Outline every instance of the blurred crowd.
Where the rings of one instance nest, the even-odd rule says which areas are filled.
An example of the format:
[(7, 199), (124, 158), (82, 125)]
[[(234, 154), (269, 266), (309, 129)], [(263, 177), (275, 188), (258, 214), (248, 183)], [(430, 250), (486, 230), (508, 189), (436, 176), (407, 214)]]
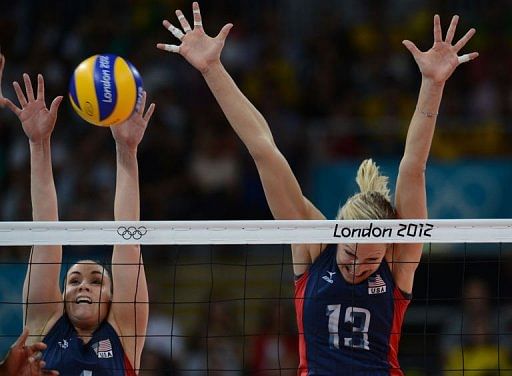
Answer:
[[(479, 51), (480, 57), (474, 62), (461, 66), (447, 84), (431, 156), (442, 159), (512, 156), (512, 5), (507, 1), (217, 0), (200, 2), (206, 32), (214, 36), (227, 21), (235, 24), (221, 58), (242, 89), (268, 120), (277, 143), (307, 192), (314, 183), (310, 173), (316, 166), (343, 159), (400, 158), (407, 126), (415, 106), (420, 74), (411, 56), (401, 43), (404, 38), (415, 42), (422, 51), (432, 44), (432, 18), (438, 12), (445, 29), (453, 13), (462, 16), (457, 35), (475, 26), (477, 34), (463, 52)], [(66, 94), (71, 71), (84, 59), (97, 53), (114, 53), (128, 58), (140, 71), (151, 102), (158, 106), (139, 150), (141, 172), (141, 218), (145, 220), (271, 219), (254, 165), (237, 139), (199, 74), (180, 57), (155, 49), (156, 42), (177, 43), (160, 23), (165, 17), (176, 24), (175, 9), (182, 9), (186, 15), (191, 15), (191, 0), (20, 0), (0, 3), (0, 46), (8, 61), (4, 73), (4, 95), (15, 98), (10, 82), (20, 80), (23, 72), (44, 74), (48, 98)], [(109, 130), (88, 125), (76, 115), (69, 104), (62, 105), (53, 138), (53, 163), (62, 220), (112, 220), (116, 155)], [(0, 111), (0, 221), (31, 220), (28, 145), (17, 118), (6, 110)], [(237, 325), (221, 307), (210, 307), (208, 315), (217, 315), (214, 346), (235, 369), (277, 363), (272, 358), (279, 347), (279, 368), (293, 368), (297, 345), (285, 335), (237, 337)], [(185, 363), (203, 367), (206, 341), (182, 341), (175, 345)], [(251, 354), (260, 354), (258, 359), (249, 360), (221, 340), (231, 329), (236, 339), (251, 341)], [(146, 350), (146, 363), (162, 370), (154, 375), (174, 374), (164, 352)], [(262, 327), (271, 328), (276, 323), (275, 312), (269, 306), (261, 310)], [(144, 256), (154, 264), (167, 259), (165, 246)], [(154, 314), (149, 325), (167, 325), (172, 317)], [(152, 294), (157, 301), (166, 287), (154, 283)]]
[[(315, 165), (341, 159), (400, 155), (408, 122), (414, 109), (420, 75), (412, 58), (400, 42), (408, 38), (424, 50), (432, 44), (432, 15), (439, 11), (445, 28), (453, 13), (461, 15), (458, 36), (473, 26), (478, 32), (464, 52), (479, 51), (481, 56), (474, 62), (460, 67), (447, 85), (432, 155), (439, 158), (472, 157), (498, 157), (509, 153), (510, 123), (506, 121), (512, 112), (511, 76), (507, 69), (512, 59), (512, 29), (507, 26), (512, 9), (508, 2), (498, 1), (489, 4), (477, 1), (398, 1), (366, 2), (347, 0), (321, 2), (289, 0), (225, 1), (201, 3), (206, 31), (214, 35), (227, 21), (235, 24), (223, 53), (223, 61), (244, 91), (269, 121), (278, 144), (306, 189), (311, 186), (310, 171)], [(156, 0), (91, 2), (86, 0), (64, 1), (23, 0), (15, 3), (0, 5), (0, 45), (7, 58), (4, 87), (7, 96), (14, 97), (10, 82), (20, 79), (23, 72), (44, 74), (47, 84), (48, 97), (66, 94), (70, 75), (79, 62), (96, 53), (115, 53), (130, 59), (142, 74), (149, 99), (157, 104), (157, 110), (140, 150), (142, 189), (142, 219), (256, 219), (269, 217), (252, 162), (228, 125), (200, 75), (180, 57), (157, 50), (156, 42), (177, 42), (160, 24), (164, 17), (176, 22), (173, 10), (179, 8), (191, 13), (189, 1)], [(68, 104), (62, 106), (53, 140), (54, 158), (62, 220), (111, 219), (113, 181), (113, 146), (107, 130), (90, 126), (78, 117)], [(6, 220), (29, 219), (27, 171), (28, 148), (14, 116), (3, 110), (0, 143), (1, 219)]]

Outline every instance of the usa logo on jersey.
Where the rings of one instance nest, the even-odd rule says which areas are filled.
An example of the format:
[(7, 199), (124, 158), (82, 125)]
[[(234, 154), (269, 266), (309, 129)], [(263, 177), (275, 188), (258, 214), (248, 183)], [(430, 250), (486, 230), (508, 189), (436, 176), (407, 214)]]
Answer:
[(380, 275), (381, 274), (377, 274), (374, 276), (372, 276), (368, 278), (368, 294), (371, 295), (377, 294), (381, 294), (386, 292), (386, 284)]
[(111, 343), (109, 339), (105, 339), (107, 340), (102, 340), (92, 345), (92, 347), (99, 358), (112, 358), (113, 356), (113, 352)]

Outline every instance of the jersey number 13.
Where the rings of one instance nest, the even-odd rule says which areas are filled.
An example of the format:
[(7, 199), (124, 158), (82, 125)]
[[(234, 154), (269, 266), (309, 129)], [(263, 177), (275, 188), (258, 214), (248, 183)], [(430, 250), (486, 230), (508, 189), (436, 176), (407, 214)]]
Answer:
[[(349, 324), (352, 328), (352, 336), (343, 338), (343, 346), (362, 349), (366, 350), (370, 350), (368, 338), (368, 330), (371, 316), (370, 311), (364, 308), (354, 307), (347, 307), (344, 314), (344, 323)], [(336, 304), (332, 305), (327, 305), (326, 314), (328, 316), (329, 346), (333, 349), (340, 349), (339, 326), (341, 308), (341, 304)]]

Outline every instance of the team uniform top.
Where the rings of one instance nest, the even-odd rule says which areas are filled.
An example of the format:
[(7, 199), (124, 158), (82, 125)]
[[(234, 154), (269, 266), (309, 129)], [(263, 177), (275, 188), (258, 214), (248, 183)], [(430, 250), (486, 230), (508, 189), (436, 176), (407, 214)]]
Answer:
[(108, 322), (104, 321), (94, 333), (87, 345), (78, 337), (77, 333), (65, 313), (57, 322), (45, 337), (43, 341), (49, 347), (44, 351), (42, 359), (46, 362), (46, 368), (58, 370), (61, 375), (70, 376), (132, 376), (136, 375), (130, 362), (126, 356), (118, 336), (114, 329)]
[(360, 376), (402, 375), (397, 358), (402, 321), (411, 297), (396, 288), (387, 262), (383, 260), (378, 269), (365, 281), (355, 285), (346, 282), (339, 269), (336, 259), (337, 245), (329, 245), (320, 255), (305, 273), (295, 281), (295, 300), (299, 337), (299, 347), (300, 361), (298, 376), (338, 374)]

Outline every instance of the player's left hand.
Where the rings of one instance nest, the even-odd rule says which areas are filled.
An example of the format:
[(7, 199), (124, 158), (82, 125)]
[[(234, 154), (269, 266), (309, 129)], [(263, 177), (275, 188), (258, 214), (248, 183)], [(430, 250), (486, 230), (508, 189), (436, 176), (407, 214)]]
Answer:
[(444, 40), (443, 41), (439, 15), (434, 15), (434, 44), (428, 51), (423, 52), (418, 49), (413, 42), (406, 40), (402, 42), (405, 46), (412, 54), (421, 72), (424, 79), (429, 79), (436, 83), (444, 83), (451, 75), (457, 67), (462, 63), (475, 59), (479, 54), (475, 52), (458, 56), (459, 52), (477, 31), (472, 27), (459, 41), (452, 45), (452, 43), (459, 18), (456, 14), (452, 19)]
[(143, 137), (146, 129), (155, 109), (155, 104), (151, 103), (144, 115), (147, 94), (144, 90), (140, 105), (137, 106), (133, 114), (125, 121), (119, 124), (110, 127), (117, 145), (127, 147), (133, 150), (137, 148)]

